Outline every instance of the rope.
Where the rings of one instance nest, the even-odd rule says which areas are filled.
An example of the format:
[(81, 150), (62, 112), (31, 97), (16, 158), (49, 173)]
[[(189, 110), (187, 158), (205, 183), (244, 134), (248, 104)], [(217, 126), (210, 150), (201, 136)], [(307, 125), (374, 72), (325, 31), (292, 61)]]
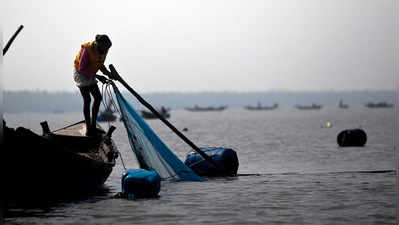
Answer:
[(124, 170), (126, 170), (126, 168), (123, 160), (122, 155), (119, 151), (118, 153), (120, 157), (121, 159), (121, 160)]
[[(121, 117), (121, 113), (114, 99), (113, 91), (112, 86), (112, 81), (109, 79), (107, 79), (106, 83), (103, 83), (102, 88), (102, 92), (103, 100), (102, 102), (104, 109), (108, 109), (112, 112), (117, 112)], [(126, 168), (121, 152), (118, 151), (118, 154), (121, 160), (124, 170), (126, 170)], [(107, 121), (108, 125), (109, 128), (110, 126), (110, 121)], [(108, 106), (107, 104), (108, 102)]]
[[(101, 90), (103, 98), (102, 105), (103, 103), (104, 110), (110, 110), (113, 114), (113, 112), (117, 112), (120, 116), (121, 114), (119, 108), (118, 109), (116, 102), (115, 104), (113, 93), (111, 88), (112, 88), (111, 82), (112, 82), (111, 80), (107, 79), (106, 83), (103, 83), (102, 86)], [(108, 128), (110, 128), (111, 124), (109, 120), (108, 122), (107, 120)]]

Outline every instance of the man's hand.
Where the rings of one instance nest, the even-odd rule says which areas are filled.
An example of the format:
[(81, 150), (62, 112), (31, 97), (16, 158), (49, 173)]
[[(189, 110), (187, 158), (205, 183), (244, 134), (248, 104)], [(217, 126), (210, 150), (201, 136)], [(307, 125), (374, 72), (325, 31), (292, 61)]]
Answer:
[[(116, 80), (116, 76), (111, 72), (106, 69), (105, 70), (104, 72), (102, 73), (107, 76), (108, 76), (108, 78), (112, 80)], [(103, 73), (105, 72), (106, 71), (106, 73)]]
[(101, 82), (104, 84), (107, 82), (107, 78), (103, 76), (99, 75), (96, 75), (96, 78)]
[(119, 80), (116, 78), (118, 77), (114, 75), (116, 74), (111, 73), (109, 76), (110, 79), (115, 80)]
[(111, 69), (111, 66), (110, 69), (110, 75), (108, 75), (109, 78), (113, 80), (118, 80), (119, 75), (118, 75), (116, 71)]
[(111, 77), (111, 73), (103, 64), (100, 68), (101, 72), (105, 75), (112, 79)]

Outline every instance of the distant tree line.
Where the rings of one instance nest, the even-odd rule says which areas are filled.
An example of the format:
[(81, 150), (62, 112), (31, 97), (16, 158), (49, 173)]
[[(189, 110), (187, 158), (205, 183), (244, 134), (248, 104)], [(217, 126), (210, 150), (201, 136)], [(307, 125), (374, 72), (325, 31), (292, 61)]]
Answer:
[[(301, 103), (303, 105), (315, 103), (323, 105), (326, 108), (337, 108), (340, 98), (351, 107), (364, 107), (365, 102), (374, 102), (385, 101), (399, 106), (398, 97), (398, 92), (392, 91), (357, 91), (337, 92), (333, 91), (317, 92), (301, 92), (279, 91), (266, 91), (264, 92), (207, 92), (185, 93), (172, 92), (162, 93), (150, 93), (142, 94), (143, 97), (155, 107), (165, 106), (174, 109), (181, 109), (195, 105), (202, 106), (214, 106), (227, 105), (231, 108), (241, 108), (247, 105), (256, 105), (258, 101), (263, 105), (272, 105), (277, 102), (281, 108), (289, 108)], [(35, 91), (3, 91), (3, 112), (8, 113), (31, 112), (76, 112), (82, 110), (82, 100), (79, 92), (57, 92)], [(131, 94), (127, 92), (123, 94), (135, 108), (140, 109), (144, 108), (135, 100)]]
[(81, 110), (82, 101), (79, 92), (57, 92), (35, 91), (4, 91), (3, 94), (3, 102), (4, 112), (8, 113), (25, 112), (49, 112), (58, 111), (69, 112)]

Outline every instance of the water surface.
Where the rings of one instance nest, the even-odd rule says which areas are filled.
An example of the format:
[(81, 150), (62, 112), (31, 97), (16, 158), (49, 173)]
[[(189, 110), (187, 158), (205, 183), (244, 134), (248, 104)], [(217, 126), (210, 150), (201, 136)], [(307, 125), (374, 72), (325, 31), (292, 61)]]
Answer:
[[(159, 198), (130, 201), (110, 198), (113, 194), (120, 191), (120, 177), (124, 169), (120, 160), (105, 184), (108, 191), (102, 194), (68, 202), (58, 202), (46, 208), (22, 209), (13, 209), (6, 220), (6, 224), (259, 224), (396, 224), (395, 201), (397, 187), (395, 173), (364, 173), (364, 171), (391, 170), (395, 167), (397, 148), (396, 118), (398, 113), (397, 109), (334, 109), (325, 109), (313, 111), (304, 111), (293, 109), (279, 109), (272, 111), (247, 111), (243, 109), (231, 109), (221, 112), (204, 112), (172, 111), (170, 121), (179, 129), (188, 128), (184, 134), (199, 146), (218, 146), (231, 147), (237, 151), (240, 163), (239, 174), (259, 174), (259, 176), (242, 176), (231, 178), (217, 178), (202, 182), (163, 182)], [(63, 114), (4, 114), (8, 127), (24, 126), (40, 134), (41, 130), (39, 123), (44, 120), (48, 121), (51, 129), (56, 129), (83, 119), (81, 113), (67, 113)], [(163, 124), (156, 119), (147, 122), (176, 155), (183, 160), (190, 148)], [(337, 135), (341, 130), (361, 127), (369, 136), (365, 147), (339, 148), (336, 142)], [(114, 134), (114, 138), (127, 168), (137, 168), (138, 165), (130, 148), (123, 124), (118, 121), (112, 124), (118, 127)], [(333, 124), (333, 128), (326, 128), (327, 121)], [(108, 127), (108, 123), (101, 123), (104, 128)]]

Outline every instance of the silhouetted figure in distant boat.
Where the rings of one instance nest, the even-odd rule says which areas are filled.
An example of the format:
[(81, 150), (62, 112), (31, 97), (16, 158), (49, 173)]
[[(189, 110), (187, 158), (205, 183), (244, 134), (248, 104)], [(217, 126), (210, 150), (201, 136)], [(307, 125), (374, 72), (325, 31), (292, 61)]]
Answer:
[(339, 108), (343, 109), (347, 109), (349, 106), (346, 104), (344, 104), (342, 98), (339, 102)]
[[(107, 35), (96, 35), (95, 41), (82, 44), (81, 48), (74, 61), (74, 80), (81, 93), (83, 100), (83, 110), (86, 126), (86, 136), (93, 136), (103, 131), (96, 128), (96, 121), (102, 99), (101, 93), (97, 85), (97, 79), (104, 83), (106, 82), (106, 77), (95, 74), (100, 70), (105, 75), (110, 76), (111, 72), (103, 65), (109, 49), (113, 45)], [(94, 100), (92, 108), (92, 114), (90, 118), (90, 110), (91, 98), (90, 94), (93, 96)]]
[(163, 106), (161, 106), (160, 113), (161, 111), (161, 115), (167, 115), (165, 114), (169, 111)]

